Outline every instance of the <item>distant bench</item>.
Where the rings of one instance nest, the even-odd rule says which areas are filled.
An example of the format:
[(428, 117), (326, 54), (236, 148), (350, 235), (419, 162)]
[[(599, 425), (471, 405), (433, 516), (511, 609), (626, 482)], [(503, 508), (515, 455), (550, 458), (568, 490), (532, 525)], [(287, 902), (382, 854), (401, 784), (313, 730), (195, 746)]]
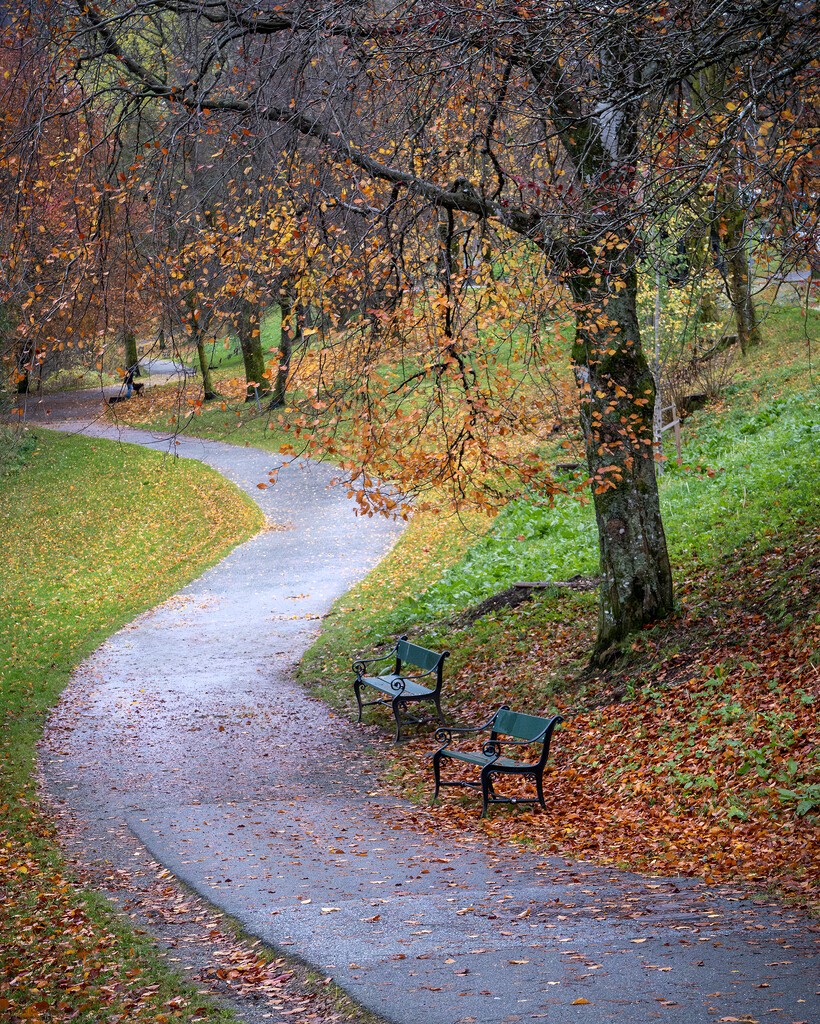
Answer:
[[(547, 762), (552, 734), (563, 718), (557, 715), (548, 719), (512, 712), (507, 705), (502, 705), (486, 724), (473, 728), (442, 727), (436, 730), (436, 739), (444, 744), (432, 755), (435, 786), (434, 800), (438, 797), (440, 786), (459, 786), (481, 790), (483, 801), (482, 818), (486, 816), (489, 803), (539, 803), (546, 810), (543, 792), (543, 773)], [(526, 777), (535, 784), (537, 796), (533, 798), (513, 798), (496, 795), (493, 781), (503, 775), (516, 775)], [(458, 779), (445, 781), (441, 777), (441, 767), (443, 763), (456, 760), (480, 767), (480, 782)], [(477, 734), (488, 729), (491, 733), (480, 751), (460, 750), (449, 746), (456, 734)], [(529, 760), (516, 760), (504, 755), (504, 749), (510, 745), (531, 750)]]
[[(401, 739), (402, 720), (400, 713), (408, 704), (429, 701), (434, 703), (439, 721), (445, 723), (440, 704), (443, 664), (449, 655), (448, 651), (438, 653), (408, 642), (403, 636), (391, 651), (383, 657), (353, 661), (353, 669), (355, 676), (353, 686), (359, 709), (358, 721), (361, 722), (363, 707), (380, 704), (391, 708), (396, 722), (396, 743)], [(393, 671), (374, 675), (365, 675), (367, 666), (395, 659)], [(370, 701), (361, 701), (361, 686), (367, 686), (384, 695)], [(417, 723), (428, 721), (404, 714), (405, 720)], [(417, 673), (407, 673), (407, 666), (421, 671)], [(419, 680), (425, 680), (434, 685), (425, 685)]]

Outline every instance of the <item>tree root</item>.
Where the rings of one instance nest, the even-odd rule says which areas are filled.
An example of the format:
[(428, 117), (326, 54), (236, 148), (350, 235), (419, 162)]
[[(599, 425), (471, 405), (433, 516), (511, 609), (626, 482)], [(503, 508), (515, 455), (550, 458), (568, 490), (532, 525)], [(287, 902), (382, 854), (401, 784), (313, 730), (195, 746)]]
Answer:
[(576, 575), (565, 581), (544, 581), (516, 583), (460, 613), (459, 615), (450, 620), (450, 626), (457, 629), (467, 628), (486, 615), (504, 608), (515, 608), (529, 600), (536, 590), (545, 590), (551, 588), (562, 588), (580, 591), (591, 591), (597, 589), (599, 578)]

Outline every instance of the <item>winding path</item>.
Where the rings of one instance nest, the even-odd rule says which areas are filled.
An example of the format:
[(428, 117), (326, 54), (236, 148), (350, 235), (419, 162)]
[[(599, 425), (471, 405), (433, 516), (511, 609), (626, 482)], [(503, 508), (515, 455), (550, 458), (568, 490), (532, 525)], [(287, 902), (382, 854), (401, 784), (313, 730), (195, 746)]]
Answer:
[[(355, 728), (303, 693), (288, 676), (288, 668), (310, 644), (320, 617), (393, 543), (398, 528), (383, 520), (358, 520), (341, 490), (327, 487), (332, 471), (322, 466), (283, 469), (275, 486), (259, 492), (273, 461), (265, 452), (188, 439), (178, 444), (125, 429), (117, 437), (207, 462), (252, 495), (275, 526), (249, 541), (172, 599), (126, 626), (81, 666), (49, 723), (40, 766), (53, 797), (87, 822), (86, 844), (100, 857), (124, 857), (111, 837), (126, 825), (163, 865), (266, 942), (296, 952), (380, 1016), (402, 1024), (515, 1021), (663, 1021), (675, 1024), (743, 1020), (820, 1023), (820, 932), (798, 914), (750, 903), (686, 879), (645, 878), (529, 854), (414, 828), (413, 809), (379, 793), (372, 732)], [(111, 437), (109, 427), (84, 425), (88, 432)]]

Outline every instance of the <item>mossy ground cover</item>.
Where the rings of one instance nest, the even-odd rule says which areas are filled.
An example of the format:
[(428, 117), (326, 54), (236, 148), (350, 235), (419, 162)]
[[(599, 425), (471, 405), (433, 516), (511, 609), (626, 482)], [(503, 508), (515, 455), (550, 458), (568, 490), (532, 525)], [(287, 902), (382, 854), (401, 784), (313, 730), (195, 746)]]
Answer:
[(56, 845), (53, 825), (39, 804), (34, 775), (35, 746), (47, 715), (68, 680), (72, 668), (121, 624), (170, 595), (262, 525), (254, 504), (211, 470), (186, 460), (174, 461), (138, 448), (38, 430), (14, 448), (0, 475), (0, 534), (3, 538), (3, 572), (0, 578), (0, 721), (2, 725), (0, 791), (0, 1018), (33, 1022), (99, 1022), (103, 1006), (106, 1021), (175, 1021), (228, 1019), (226, 1012), (207, 1005), (160, 964), (147, 941), (122, 924), (99, 898), (78, 888)]
[[(554, 741), (547, 811), (504, 808), (479, 823), (475, 797), (448, 796), (431, 814), (431, 827), (453, 826), (521, 838), (542, 848), (642, 869), (697, 874), (759, 889), (771, 886), (820, 902), (820, 737), (815, 716), (820, 697), (820, 446), (820, 393), (811, 365), (820, 317), (777, 308), (765, 320), (766, 344), (735, 363), (735, 377), (724, 396), (686, 421), (683, 467), (670, 466), (660, 491), (677, 587), (677, 614), (625, 645), (622, 661), (596, 676), (585, 669), (597, 618), (594, 592), (547, 586), (526, 604), (460, 626), (462, 610), (514, 582), (595, 575), (597, 539), (590, 508), (566, 496), (550, 506), (529, 500), (510, 505), (488, 526), (420, 517), (371, 576), (337, 604), (323, 634), (303, 661), (302, 674), (340, 707), (352, 707), (350, 657), (408, 632), (417, 643), (454, 652), (447, 667), (448, 699), (458, 721), (478, 723), (503, 701), (532, 714), (565, 714), (567, 722)], [(401, 792), (425, 800), (431, 792), (429, 732), (397, 748), (391, 776)]]

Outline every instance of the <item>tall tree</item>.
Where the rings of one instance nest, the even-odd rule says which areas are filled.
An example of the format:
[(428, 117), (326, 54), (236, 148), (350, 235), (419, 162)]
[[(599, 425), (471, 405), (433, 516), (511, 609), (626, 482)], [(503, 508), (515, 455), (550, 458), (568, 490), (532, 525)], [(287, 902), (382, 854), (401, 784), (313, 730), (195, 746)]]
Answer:
[[(359, 381), (350, 401), (366, 444), (397, 435), (380, 411), (399, 393), (413, 396), (401, 428), (420, 435), (435, 424), (437, 448), (426, 461), (395, 450), (399, 474), (412, 485), (431, 467), (465, 499), (486, 487), (494, 471), (534, 480), (533, 463), (506, 455), (488, 439), (525, 422), (522, 402), (507, 374), (502, 409), (482, 347), (489, 344), (476, 322), (503, 293), (521, 295), (533, 366), (544, 358), (543, 330), (570, 311), (575, 321), (573, 356), (584, 438), (599, 531), (602, 575), (597, 656), (603, 660), (621, 637), (672, 610), (672, 583), (653, 466), (652, 425), (654, 386), (642, 348), (636, 312), (637, 285), (646, 231), (717, 178), (713, 124), (697, 149), (698, 123), (691, 110), (669, 114), (676, 88), (717, 66), (731, 68), (732, 85), (744, 103), (772, 117), (789, 106), (801, 76), (814, 74), (818, 26), (808, 5), (746, 1), (717, 9), (702, 0), (679, 0), (667, 5), (566, 2), (513, 5), (497, 0), (426, 0), (398, 4), (297, 2), (287, 8), (219, 6), (200, 13), (174, 0), (156, 0), (150, 11), (120, 6), (82, 8), (75, 22), (60, 25), (62, 52), (76, 53), (79, 67), (100, 67), (96, 97), (113, 89), (126, 91), (131, 107), (162, 101), (174, 136), (194, 128), (237, 138), (246, 131), (279, 167), (279, 179), (325, 238), (324, 279), (337, 285), (347, 271), (370, 331), (351, 366)], [(426, 347), (416, 363), (403, 353), (401, 380), (388, 380), (376, 355), (410, 328)], [(727, 111), (717, 149), (725, 167), (741, 115)], [(515, 280), (476, 265), (477, 253), (489, 250), (491, 261), (520, 268)], [(687, 160), (678, 162), (670, 138), (688, 132)], [(426, 320), (412, 291), (422, 284), (432, 299)], [(140, 45), (148, 26), (163, 39), (160, 51)], [(499, 307), (509, 337), (515, 336), (509, 298)], [(768, 150), (770, 181), (781, 157)]]
[[(735, 135), (728, 148), (722, 138), (724, 126), (732, 120), (731, 113), (739, 107), (735, 95), (735, 86), (730, 77), (732, 68), (723, 63), (701, 69), (690, 83), (693, 110), (697, 119), (711, 119), (715, 124), (716, 139), (724, 142), (725, 155), (731, 161), (719, 168), (708, 202), (704, 231), (707, 236), (716, 240), (716, 257), (721, 266), (735, 319), (738, 341), (743, 352), (751, 345), (758, 345), (761, 339), (758, 319), (754, 304), (749, 255), (750, 206), (755, 204), (751, 195), (744, 200), (742, 190), (745, 182), (748, 193), (752, 191), (747, 175), (738, 172), (737, 162), (757, 158), (757, 147), (744, 145), (747, 126), (740, 123), (740, 139)], [(755, 115), (751, 110), (746, 117)]]

